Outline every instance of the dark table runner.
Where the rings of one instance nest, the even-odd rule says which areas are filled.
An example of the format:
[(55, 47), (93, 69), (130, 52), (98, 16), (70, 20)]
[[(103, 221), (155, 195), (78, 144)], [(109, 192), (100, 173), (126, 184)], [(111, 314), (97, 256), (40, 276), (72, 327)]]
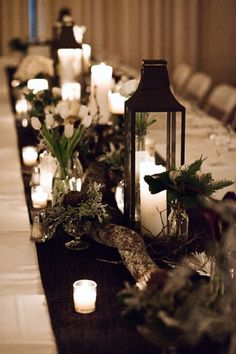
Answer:
[[(90, 247), (86, 250), (76, 252), (65, 248), (65, 244), (70, 238), (62, 230), (58, 230), (57, 234), (50, 240), (42, 244), (36, 244), (39, 268), (43, 286), (47, 302), (52, 326), (59, 354), (133, 354), (137, 353), (144, 354), (158, 354), (158, 349), (147, 342), (139, 335), (136, 329), (124, 323), (121, 317), (121, 309), (118, 304), (117, 294), (124, 286), (125, 281), (133, 283), (133, 279), (122, 263), (115, 264), (110, 261), (120, 261), (119, 253), (114, 249), (99, 244), (89, 239)], [(97, 299), (95, 312), (88, 314), (79, 314), (74, 310), (73, 297), (73, 282), (79, 279), (91, 279), (97, 282)], [(28, 126), (26, 129), (17, 124), (19, 152), (21, 162), (21, 150), (23, 145), (35, 145), (36, 141), (34, 132)], [(28, 209), (32, 217), (32, 206), (30, 198), (30, 169), (22, 166), (22, 172)]]
[[(37, 244), (37, 250), (39, 266), (43, 285), (47, 300), (51, 321), (57, 344), (59, 353), (64, 354), (69, 354), (98, 353), (109, 354), (158, 353), (157, 348), (152, 346), (141, 337), (134, 328), (130, 327), (123, 322), (120, 314), (121, 310), (118, 305), (116, 296), (118, 291), (122, 289), (125, 281), (134, 282), (123, 264), (109, 263), (98, 259), (110, 261), (118, 260), (119, 256), (115, 249), (111, 249), (105, 246), (100, 245), (91, 240), (89, 249), (82, 251), (71, 251), (65, 248), (64, 243), (69, 240), (64, 233), (59, 231), (55, 237), (44, 244)], [(97, 300), (95, 312), (86, 315), (76, 313), (74, 309), (72, 283), (79, 279), (91, 279), (97, 282)]]
[[(40, 273), (49, 311), (52, 326), (59, 354), (154, 354), (162, 353), (162, 350), (152, 345), (141, 337), (134, 327), (129, 326), (121, 319), (121, 309), (118, 305), (117, 294), (124, 286), (124, 281), (134, 282), (128, 271), (122, 263), (111, 263), (120, 260), (118, 252), (114, 249), (99, 244), (88, 238), (91, 247), (86, 250), (77, 252), (66, 249), (65, 244), (70, 238), (62, 230), (58, 230), (54, 238), (42, 244), (36, 244)], [(91, 279), (97, 282), (97, 300), (95, 313), (87, 314), (79, 314), (74, 310), (73, 297), (73, 282), (79, 279)], [(221, 346), (206, 342), (198, 348), (181, 348), (178, 354), (191, 354), (227, 353)], [(20, 159), (22, 146), (36, 143), (36, 138), (30, 127), (24, 128), (17, 126), (19, 151)], [(30, 169), (22, 167), (22, 172), (29, 213), (32, 215), (32, 206), (30, 198)]]

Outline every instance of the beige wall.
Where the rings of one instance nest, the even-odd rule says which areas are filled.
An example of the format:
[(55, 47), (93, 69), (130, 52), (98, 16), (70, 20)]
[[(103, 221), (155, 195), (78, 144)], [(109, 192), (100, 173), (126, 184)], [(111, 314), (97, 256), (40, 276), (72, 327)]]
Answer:
[(224, 81), (232, 84), (236, 86), (236, 0), (201, 0), (201, 11), (200, 16), (202, 25), (201, 30), (199, 49), (199, 63), (200, 67), (211, 75), (217, 83)]
[[(185, 61), (197, 69), (208, 72), (216, 82), (226, 81), (236, 86), (236, 47), (235, 43), (236, 33), (236, 0), (231, 0), (38, 0), (38, 21), (39, 37), (42, 41), (52, 37), (52, 24), (56, 19), (58, 11), (63, 5), (71, 8), (74, 19), (77, 24), (88, 26), (84, 41), (92, 45), (93, 53), (98, 60), (105, 60), (114, 58), (140, 69), (141, 60), (145, 58), (165, 58), (168, 62), (169, 71), (179, 63)], [(5, 54), (7, 50), (7, 41), (12, 37), (18, 35), (25, 40), (27, 36), (27, 0), (0, 0), (0, 50)]]

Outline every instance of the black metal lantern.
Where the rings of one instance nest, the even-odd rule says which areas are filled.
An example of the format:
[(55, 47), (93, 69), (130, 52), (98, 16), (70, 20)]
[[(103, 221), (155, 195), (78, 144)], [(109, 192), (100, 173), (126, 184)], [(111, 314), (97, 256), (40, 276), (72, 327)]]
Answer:
[[(148, 135), (151, 135), (155, 153), (155, 159), (152, 160), (155, 165), (159, 159), (167, 170), (176, 166), (184, 164), (185, 154), (185, 109), (176, 99), (173, 95), (170, 89), (170, 84), (167, 69), (167, 62), (164, 60), (143, 60), (141, 72), (141, 79), (138, 87), (134, 94), (125, 102), (125, 161), (124, 184), (124, 212), (126, 225), (134, 229), (139, 229), (140, 223), (140, 215), (136, 208), (140, 202), (140, 188), (139, 183), (140, 171), (137, 172), (140, 162), (137, 158), (140, 150), (145, 149), (144, 139), (148, 131), (141, 132), (150, 123)], [(144, 160), (149, 158), (149, 153), (140, 155)], [(150, 174), (147, 169), (144, 174)]]
[(81, 77), (82, 73), (82, 45), (76, 41), (73, 30), (74, 25), (72, 21), (66, 22), (62, 24), (60, 35), (58, 40), (56, 44), (57, 48), (57, 52), (59, 60), (60, 74), (60, 78), (61, 84), (69, 82), (76, 82)]

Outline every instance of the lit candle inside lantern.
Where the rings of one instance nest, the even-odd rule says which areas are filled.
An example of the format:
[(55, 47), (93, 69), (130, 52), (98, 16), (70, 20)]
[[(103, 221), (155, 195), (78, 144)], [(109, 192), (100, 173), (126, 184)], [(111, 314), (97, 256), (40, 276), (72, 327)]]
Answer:
[(24, 146), (22, 149), (22, 156), (24, 165), (28, 166), (30, 167), (34, 165), (38, 157), (38, 153), (37, 152), (36, 147), (32, 146)]
[(39, 208), (43, 208), (47, 206), (47, 201), (48, 197), (47, 193), (43, 188), (42, 186), (38, 185), (39, 186), (35, 186), (31, 187), (31, 196), (33, 207), (38, 209)]
[(47, 90), (49, 88), (48, 83), (49, 82), (45, 79), (41, 79), (39, 78), (37, 79), (32, 79), (28, 80), (27, 84), (27, 88), (33, 90), (34, 95), (36, 92), (43, 90)]
[(167, 169), (160, 165), (156, 165), (151, 161), (140, 162), (140, 202), (141, 220), (141, 224), (144, 232), (150, 231), (154, 236), (158, 235), (166, 224), (167, 220), (166, 203), (166, 190), (156, 194), (152, 194), (149, 190), (149, 185), (145, 182), (144, 177), (146, 175), (150, 175), (163, 172)]
[(90, 280), (82, 279), (84, 280), (79, 280), (73, 283), (73, 295), (74, 301), (75, 311), (79, 313), (86, 314), (93, 312), (95, 309), (96, 300), (97, 292), (97, 285), (95, 281)]
[(82, 44), (82, 48), (83, 62), (83, 67), (85, 72), (88, 72), (90, 67), (91, 53), (91, 46), (88, 44)]
[(71, 83), (67, 82), (69, 83), (64, 83), (63, 82), (61, 91), (62, 95), (62, 99), (65, 100), (69, 100), (71, 101), (76, 100), (80, 100), (81, 96), (81, 85), (78, 83), (74, 83), (76, 82)]
[(22, 116), (26, 115), (26, 114), (28, 110), (28, 104), (26, 99), (24, 98), (19, 98), (21, 99), (17, 100), (15, 106), (16, 112), (18, 116)]
[(52, 182), (57, 166), (56, 159), (52, 156), (48, 154), (46, 152), (42, 152), (39, 157), (40, 177), (40, 184), (44, 189), (47, 193), (48, 197), (48, 200), (51, 200)]
[(96, 115), (99, 111), (99, 124), (107, 124), (109, 120), (110, 114), (108, 106), (108, 93), (111, 88), (112, 84), (112, 67), (102, 63), (98, 65), (93, 65), (91, 69), (91, 86), (90, 101), (89, 105), (90, 109), (90, 112), (92, 116)]
[(122, 96), (117, 92), (113, 93), (110, 91), (109, 90), (108, 97), (109, 105), (109, 109), (112, 114), (121, 115), (125, 114), (124, 113), (124, 107), (126, 97)]
[(70, 48), (65, 49), (65, 48), (58, 50), (58, 55), (60, 63), (60, 76), (61, 86), (63, 83), (70, 82), (74, 82), (79, 75), (81, 74), (82, 70), (82, 49), (78, 48), (74, 49)]

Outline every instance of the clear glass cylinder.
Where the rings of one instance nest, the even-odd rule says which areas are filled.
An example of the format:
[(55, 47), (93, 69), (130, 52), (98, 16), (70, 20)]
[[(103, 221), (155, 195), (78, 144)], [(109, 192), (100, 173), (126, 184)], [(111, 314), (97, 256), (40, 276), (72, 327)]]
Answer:
[(168, 232), (169, 236), (180, 236), (187, 239), (188, 235), (189, 223), (189, 218), (184, 208), (180, 206), (180, 204), (176, 202), (176, 204), (175, 202), (171, 208), (171, 209), (170, 213), (168, 217)]
[(68, 169), (65, 170), (60, 164), (58, 164), (56, 172), (53, 178), (52, 187), (52, 206), (53, 206), (59, 202), (65, 194), (67, 194), (70, 190), (70, 185), (69, 183), (70, 177), (68, 173)]

